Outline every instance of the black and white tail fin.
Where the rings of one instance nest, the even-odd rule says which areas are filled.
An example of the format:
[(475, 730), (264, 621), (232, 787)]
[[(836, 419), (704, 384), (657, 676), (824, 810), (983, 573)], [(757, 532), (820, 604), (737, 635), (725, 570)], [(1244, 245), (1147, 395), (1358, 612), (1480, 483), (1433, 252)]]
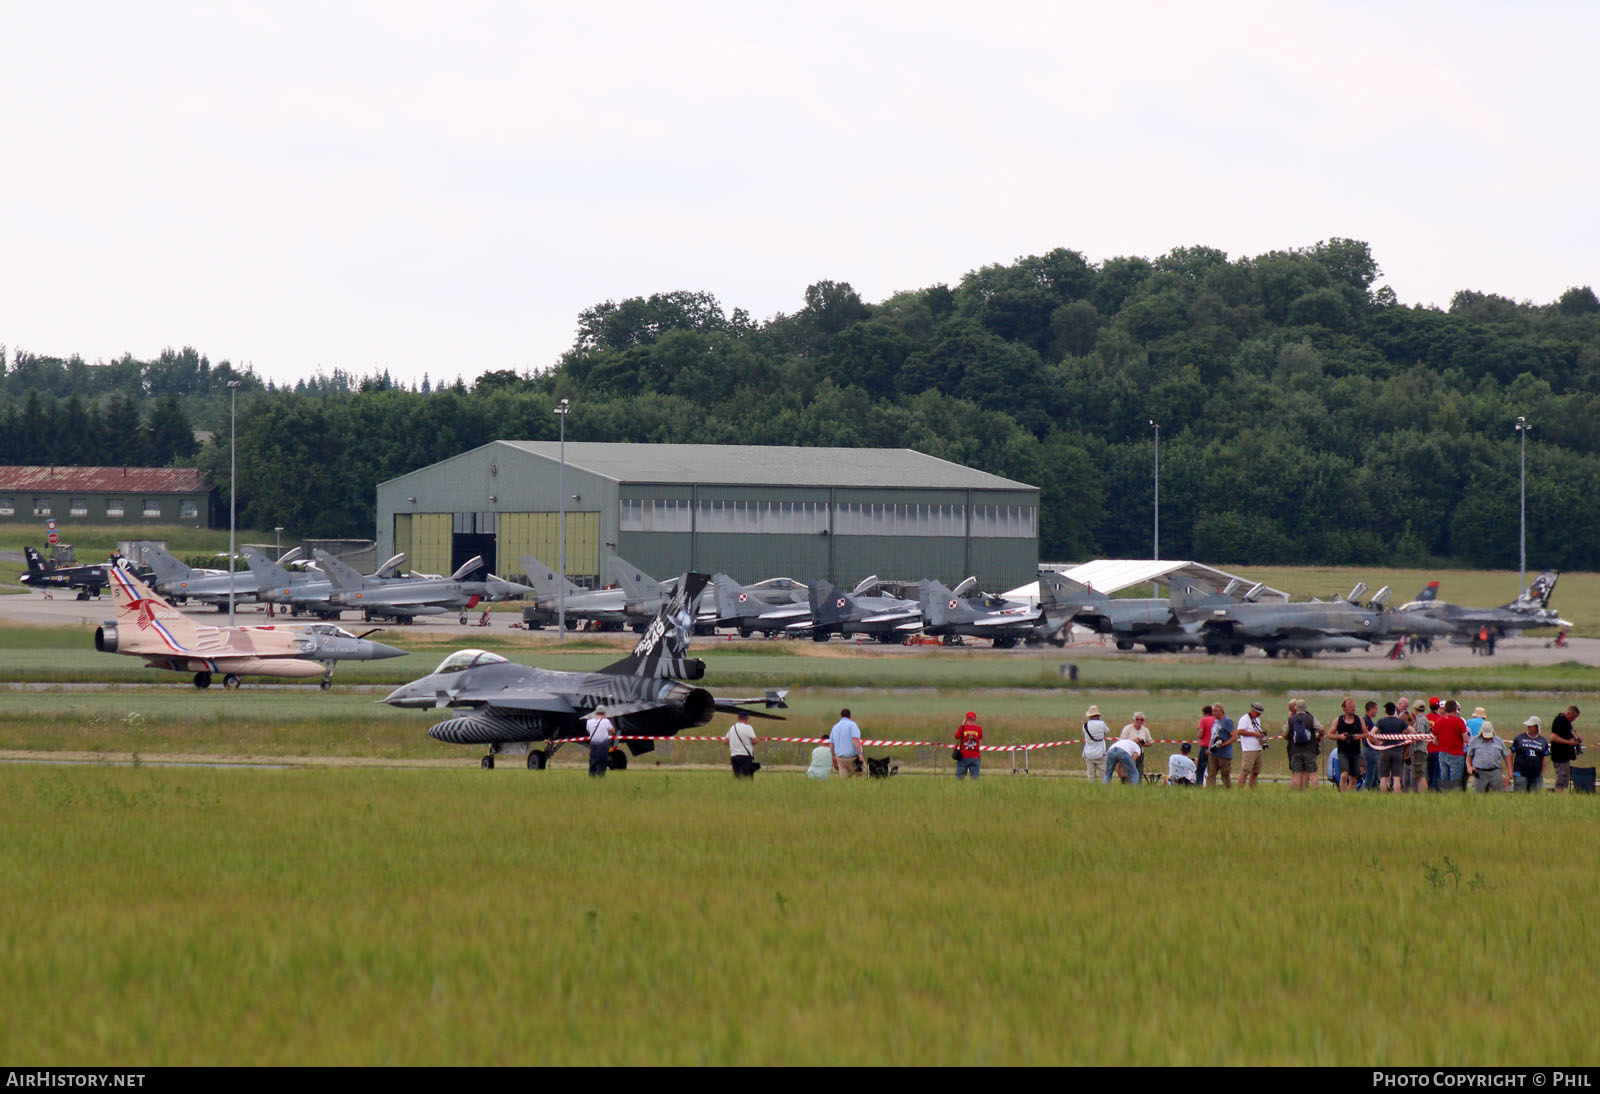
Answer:
[(1556, 571), (1545, 571), (1533, 580), (1525, 591), (1509, 606), (1527, 608), (1537, 607), (1542, 609), (1547, 608), (1559, 575)]
[(1418, 602), (1432, 602), (1437, 600), (1438, 595), (1439, 583), (1436, 579), (1429, 582), (1417, 595), (1415, 599)]
[(28, 571), (36, 573), (43, 572), (48, 569), (38, 551), (30, 546), (26, 546), (24, 550), (28, 566)]
[(697, 615), (700, 596), (709, 581), (708, 574), (690, 572), (683, 575), (676, 590), (644, 633), (629, 656), (600, 670), (606, 674), (648, 677), (676, 677), (686, 679), (697, 679), (704, 675), (704, 661), (687, 657), (690, 636)]

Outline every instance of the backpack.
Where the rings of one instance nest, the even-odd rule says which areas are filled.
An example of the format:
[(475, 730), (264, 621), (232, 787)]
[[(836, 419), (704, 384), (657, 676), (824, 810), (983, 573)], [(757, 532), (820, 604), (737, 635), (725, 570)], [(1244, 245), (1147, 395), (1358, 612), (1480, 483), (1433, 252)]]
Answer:
[(1290, 744), (1296, 747), (1303, 747), (1311, 745), (1314, 741), (1313, 719), (1308, 712), (1296, 712), (1291, 718), (1291, 725), (1289, 737)]

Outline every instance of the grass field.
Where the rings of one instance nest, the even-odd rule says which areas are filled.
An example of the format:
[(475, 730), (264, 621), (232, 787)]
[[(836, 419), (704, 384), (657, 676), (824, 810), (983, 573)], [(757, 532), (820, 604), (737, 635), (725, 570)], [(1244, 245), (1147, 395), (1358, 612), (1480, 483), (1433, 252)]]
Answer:
[(632, 773), (593, 783), (575, 772), (521, 773), (220, 770), (18, 766), (0, 768), (0, 871), (8, 889), (0, 943), (8, 1016), (0, 1026), (0, 1058), (74, 1064), (954, 1063), (1540, 1065), (1593, 1062), (1597, 1003), (1584, 987), (1581, 934), (1597, 898), (1594, 798), (1299, 796), (1277, 788), (1253, 796), (1092, 787), (1062, 780), (826, 782), (764, 774), (748, 785), (707, 773)]

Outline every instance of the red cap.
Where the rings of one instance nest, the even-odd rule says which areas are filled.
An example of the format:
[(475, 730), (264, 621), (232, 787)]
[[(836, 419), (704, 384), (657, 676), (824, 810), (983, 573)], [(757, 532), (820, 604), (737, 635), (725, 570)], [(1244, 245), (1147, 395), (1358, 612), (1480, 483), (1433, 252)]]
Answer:
[(975, 720), (976, 716), (975, 712), (968, 711), (965, 718), (969, 721)]

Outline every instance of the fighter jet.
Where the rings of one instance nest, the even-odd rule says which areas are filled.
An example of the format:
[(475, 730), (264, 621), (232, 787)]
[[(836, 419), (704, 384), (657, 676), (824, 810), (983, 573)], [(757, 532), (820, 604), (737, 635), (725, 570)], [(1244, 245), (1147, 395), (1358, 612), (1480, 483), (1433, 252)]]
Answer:
[(1066, 616), (1058, 615), (1054, 621), (1048, 619), (1042, 609), (988, 594), (964, 595), (977, 584), (970, 576), (953, 590), (932, 578), (919, 581), (919, 605), (924, 624), (924, 633), (942, 637), (947, 645), (962, 636), (989, 637), (996, 648), (1014, 648), (1019, 640), (1034, 643), (1046, 640), (1055, 641), (1057, 645), (1065, 645), (1064, 628), (1070, 624)]
[(809, 602), (811, 622), (793, 624), (790, 629), (809, 630), (815, 641), (826, 641), (830, 634), (837, 632), (847, 637), (854, 634), (867, 635), (882, 643), (896, 643), (923, 627), (923, 618), (916, 602), (890, 597), (864, 595), (863, 590), (877, 584), (874, 576), (861, 582), (854, 593), (845, 593), (821, 578), (810, 586)]
[(562, 588), (564, 587), (564, 613), (569, 627), (576, 626), (576, 621), (589, 620), (598, 623), (600, 629), (619, 630), (629, 622), (626, 609), (627, 593), (622, 589), (586, 590), (575, 585), (563, 576), (559, 578), (552, 567), (529, 555), (522, 555), (518, 557), (535, 594), (534, 603), (523, 608), (524, 621), (530, 626), (541, 626), (556, 619), (562, 608)]
[[(787, 689), (771, 690), (759, 698), (717, 700), (705, 689), (682, 682), (703, 677), (705, 662), (685, 656), (699, 597), (708, 580), (703, 573), (688, 573), (627, 658), (594, 672), (557, 671), (516, 664), (499, 655), (475, 649), (457, 651), (445, 659), (434, 673), (395, 690), (383, 701), (404, 708), (465, 707), (471, 711), (436, 724), (427, 733), (437, 741), (488, 746), (480, 766), (492, 770), (497, 755), (526, 753), (528, 769), (544, 769), (555, 752), (555, 742), (538, 751), (533, 744), (579, 735), (582, 717), (602, 706), (623, 735), (669, 736), (707, 723), (720, 711), (782, 720), (780, 716), (746, 708), (749, 704), (785, 709)], [(626, 746), (635, 756), (654, 749), (654, 741), (628, 741)], [(613, 767), (626, 767), (626, 755), (619, 750), (612, 754)]]
[[(303, 612), (330, 620), (339, 619), (342, 608), (329, 599), (337, 590), (326, 572), (320, 570), (290, 571), (277, 562), (273, 562), (250, 547), (243, 547), (241, 552), (257, 582), (257, 596), (260, 600), (287, 608), (293, 617)], [(374, 579), (394, 578), (406, 559), (406, 554), (402, 553), (394, 556), (370, 576)], [(444, 609), (440, 608), (436, 614), (442, 614)]]
[(222, 673), (224, 687), (237, 689), (244, 674), (297, 678), (321, 677), (321, 687), (330, 688), (334, 660), (380, 660), (405, 655), (403, 650), (355, 636), (332, 625), (223, 627), (195, 624), (136, 577), (125, 560), (109, 570), (110, 585), (117, 608), (117, 619), (105, 621), (94, 633), (95, 648), (102, 652), (141, 656), (149, 667), (192, 673), (196, 688), (209, 688), (214, 673)]
[(1415, 600), (1401, 606), (1397, 611), (1407, 616), (1414, 614), (1430, 617), (1448, 624), (1450, 634), (1462, 640), (1486, 627), (1497, 631), (1499, 636), (1515, 636), (1525, 629), (1544, 627), (1572, 627), (1571, 623), (1563, 619), (1548, 606), (1559, 575), (1556, 571), (1546, 571), (1534, 579), (1516, 599), (1498, 608), (1471, 608), (1437, 600), (1439, 581), (1430, 581)]
[(1139, 643), (1149, 652), (1171, 652), (1200, 645), (1197, 629), (1175, 619), (1169, 598), (1119, 599), (1097, 592), (1056, 572), (1041, 572), (1040, 577), (1040, 606), (1048, 614), (1064, 614), (1072, 622), (1113, 637), (1118, 650), (1131, 650)]
[[(737, 627), (742, 638), (757, 632), (769, 634), (786, 632), (798, 624), (803, 627), (810, 622), (809, 590), (806, 585), (788, 578), (770, 579), (752, 586), (745, 586), (726, 574), (719, 573), (712, 575), (716, 604), (717, 626)], [(775, 601), (772, 597), (788, 597), (787, 601)]]
[(1187, 589), (1172, 595), (1172, 612), (1178, 620), (1197, 626), (1200, 639), (1209, 654), (1242, 654), (1249, 645), (1259, 646), (1269, 658), (1294, 655), (1307, 658), (1320, 651), (1345, 651), (1362, 649), (1404, 634), (1441, 632), (1438, 622), (1421, 617), (1405, 617), (1382, 607), (1390, 591), (1384, 587), (1367, 606), (1358, 602), (1367, 589), (1361, 582), (1345, 597), (1327, 601), (1255, 603), (1247, 591), (1243, 599), (1221, 593), (1205, 597)]
[[(258, 586), (256, 577), (247, 570), (235, 573), (230, 576), (227, 571), (191, 568), (154, 543), (146, 543), (140, 549), (144, 561), (153, 573), (152, 584), (155, 590), (179, 603), (191, 600), (227, 611), (230, 593), (235, 603), (256, 601)], [(296, 557), (299, 548), (284, 555), (285, 559)]]
[(76, 600), (98, 598), (109, 580), (106, 564), (78, 566), (59, 557), (63, 553), (70, 560), (72, 551), (69, 545), (59, 545), (55, 556), (47, 560), (32, 546), (24, 546), (24, 552), (29, 569), (18, 577), (19, 582), (31, 588), (46, 589), (78, 589)]
[(330, 604), (341, 609), (360, 609), (368, 620), (378, 616), (409, 622), (419, 615), (441, 614), (449, 610), (458, 610), (460, 624), (466, 624), (466, 610), (486, 601), (511, 599), (533, 591), (527, 586), (488, 574), (483, 580), (471, 580), (466, 577), (484, 565), (481, 557), (474, 557), (460, 567), (448, 578), (403, 577), (386, 579), (361, 575), (341, 560), (325, 551), (319, 550), (313, 553), (334, 587), (328, 598)]

